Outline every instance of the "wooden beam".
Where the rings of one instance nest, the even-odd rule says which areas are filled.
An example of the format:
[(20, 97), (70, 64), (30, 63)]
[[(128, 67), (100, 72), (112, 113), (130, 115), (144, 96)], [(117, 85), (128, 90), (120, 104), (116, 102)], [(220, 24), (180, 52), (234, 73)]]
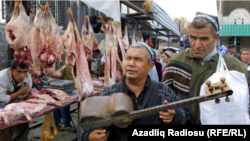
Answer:
[(143, 16), (145, 17), (139, 16), (141, 17), (132, 17), (135, 18), (137, 20), (155, 20), (149, 17)]

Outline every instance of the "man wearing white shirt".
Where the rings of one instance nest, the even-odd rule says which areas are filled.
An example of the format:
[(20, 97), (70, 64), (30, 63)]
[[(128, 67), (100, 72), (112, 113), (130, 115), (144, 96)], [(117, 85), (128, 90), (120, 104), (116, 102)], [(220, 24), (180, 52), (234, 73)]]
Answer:
[(236, 51), (235, 53), (236, 45), (234, 44), (230, 44), (228, 47), (229, 52), (228, 53), (229, 56), (234, 57), (240, 60), (241, 61), (240, 53), (239, 55)]
[[(18, 61), (12, 60), (11, 65), (11, 67), (0, 71), (0, 103), (1, 107), (0, 108), (3, 108), (6, 104), (15, 102), (19, 99), (25, 98), (27, 95), (29, 91), (32, 86), (32, 80), (30, 75), (28, 74), (29, 66), (21, 62), (20, 63), (16, 62)], [(0, 139), (1, 141), (6, 140), (28, 140), (29, 127), (29, 123), (23, 123), (5, 129), (0, 131)]]

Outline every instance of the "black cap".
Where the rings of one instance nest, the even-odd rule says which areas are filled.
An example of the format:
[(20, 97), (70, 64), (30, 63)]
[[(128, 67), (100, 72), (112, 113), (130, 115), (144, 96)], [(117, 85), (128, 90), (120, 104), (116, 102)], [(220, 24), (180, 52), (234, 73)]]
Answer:
[(231, 44), (227, 47), (230, 48), (235, 48), (237, 46), (235, 44)]
[(213, 15), (205, 14), (207, 13), (197, 12), (195, 18), (193, 19), (199, 18), (203, 18), (208, 21), (208, 22), (212, 24), (212, 25), (216, 31), (219, 31), (219, 26), (218, 17)]

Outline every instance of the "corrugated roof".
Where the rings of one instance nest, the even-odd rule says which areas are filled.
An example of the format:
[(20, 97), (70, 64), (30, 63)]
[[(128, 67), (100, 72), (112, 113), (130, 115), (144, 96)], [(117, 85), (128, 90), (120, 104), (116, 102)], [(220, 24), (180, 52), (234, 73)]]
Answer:
[(164, 10), (157, 4), (153, 1), (152, 3), (153, 15), (156, 20), (157, 21), (164, 26), (169, 29), (178, 36), (181, 36), (180, 32), (176, 24)]
[(244, 25), (222, 25), (220, 28), (220, 32), (219, 30), (220, 37), (236, 36), (250, 36), (250, 24), (246, 24)]

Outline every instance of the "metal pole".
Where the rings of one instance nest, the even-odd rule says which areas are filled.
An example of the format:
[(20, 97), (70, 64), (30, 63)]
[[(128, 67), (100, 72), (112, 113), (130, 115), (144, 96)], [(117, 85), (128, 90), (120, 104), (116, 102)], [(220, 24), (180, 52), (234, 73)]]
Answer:
[(79, 117), (80, 113), (80, 102), (77, 102), (78, 111), (77, 120), (77, 141), (81, 141), (81, 133), (80, 129), (81, 129), (80, 125), (80, 121)]
[[(77, 23), (77, 27), (80, 33), (81, 33), (83, 21), (84, 19), (85, 14), (86, 16), (86, 8), (87, 8), (86, 4), (85, 4), (82, 2), (78, 0), (78, 5), (77, 3), (78, 7), (77, 12), (78, 18)], [(81, 37), (81, 34), (80, 35)]]
[(181, 33), (181, 25), (180, 27), (181, 23), (181, 20), (179, 18), (179, 30)]
[(157, 36), (158, 32), (156, 32), (155, 37), (155, 46), (158, 50), (158, 40), (157, 38), (158, 34)]
[(169, 42), (170, 38), (169, 40), (170, 35), (169, 37), (169, 31), (165, 32), (167, 33), (168, 42), (168, 46), (169, 48), (169, 44), (170, 40)]
[(220, 42), (220, 38), (219, 36), (218, 43), (218, 48), (219, 48), (221, 43)]

